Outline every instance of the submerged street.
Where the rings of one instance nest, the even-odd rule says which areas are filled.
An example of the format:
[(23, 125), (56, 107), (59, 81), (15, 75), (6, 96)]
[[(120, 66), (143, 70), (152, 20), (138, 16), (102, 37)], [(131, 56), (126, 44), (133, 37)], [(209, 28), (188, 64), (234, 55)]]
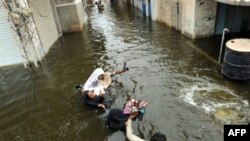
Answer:
[(112, 3), (106, 0), (104, 10), (100, 12), (96, 6), (88, 6), (86, 10), (88, 14), (88, 22), (84, 27), (84, 32), (65, 34), (57, 41), (42, 62), (39, 68), (31, 68), (25, 69), (22, 64), (14, 66), (0, 68), (0, 140), (55, 140), (114, 141), (127, 140), (123, 132), (113, 132), (105, 127), (103, 110), (87, 106), (80, 102), (80, 94), (75, 90), (75, 86), (85, 82), (94, 69), (98, 67), (111, 71), (122, 68), (125, 60), (130, 71), (115, 77), (110, 90), (110, 97), (115, 98), (115, 101), (111, 108), (122, 108), (129, 97), (148, 101), (149, 105), (141, 122), (137, 121), (133, 122), (134, 133), (142, 138), (149, 140), (151, 135), (156, 132), (161, 132), (166, 135), (169, 141), (223, 141), (223, 124), (247, 124), (250, 120), (250, 110), (249, 106), (250, 96), (250, 81), (233, 81), (222, 76), (220, 72), (221, 67), (214, 62), (218, 58), (209, 57), (196, 46), (193, 40), (189, 39), (164, 25), (145, 18), (134, 7), (129, 7), (124, 3), (116, 1)]

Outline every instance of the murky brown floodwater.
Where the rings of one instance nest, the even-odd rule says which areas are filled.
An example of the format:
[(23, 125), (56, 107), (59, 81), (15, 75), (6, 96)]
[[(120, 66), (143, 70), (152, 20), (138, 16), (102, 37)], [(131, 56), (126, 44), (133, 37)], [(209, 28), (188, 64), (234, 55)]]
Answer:
[(106, 0), (105, 10), (99, 13), (97, 7), (88, 7), (89, 21), (82, 33), (67, 34), (57, 41), (44, 60), (40, 68), (25, 69), (22, 65), (0, 68), (0, 140), (73, 140), (96, 141), (108, 140), (113, 141), (126, 140), (124, 133), (120, 132), (113, 133), (104, 126), (103, 111), (88, 107), (79, 102), (80, 96), (74, 88), (77, 84), (84, 82), (96, 67), (102, 67), (111, 70), (122, 67), (123, 61), (126, 60), (131, 71), (116, 77), (117, 81), (111, 86), (111, 96), (116, 98), (113, 108), (121, 108), (129, 96), (139, 99), (147, 100), (150, 104), (142, 122), (134, 122), (134, 133), (148, 140), (154, 132), (159, 131), (165, 134), (169, 141), (223, 141), (223, 124), (244, 124), (250, 121), (249, 101), (250, 97), (250, 83), (233, 81), (222, 77), (218, 66), (207, 56), (195, 47), (192, 40), (187, 39), (178, 33), (158, 23), (149, 21), (140, 16), (140, 12), (128, 8), (126, 4), (116, 2), (113, 6)]

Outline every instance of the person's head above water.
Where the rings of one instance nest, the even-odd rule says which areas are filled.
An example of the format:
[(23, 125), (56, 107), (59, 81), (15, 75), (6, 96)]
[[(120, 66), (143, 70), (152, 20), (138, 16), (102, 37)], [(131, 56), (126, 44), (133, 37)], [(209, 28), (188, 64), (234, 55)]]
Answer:
[(86, 90), (88, 91), (84, 91), (83, 94), (86, 95), (87, 98), (90, 99), (90, 100), (95, 98), (96, 97), (96, 93), (95, 95), (94, 91), (92, 91)]
[(159, 132), (157, 132), (154, 134), (153, 135), (150, 139), (150, 141), (167, 141), (167, 139), (165, 135)]

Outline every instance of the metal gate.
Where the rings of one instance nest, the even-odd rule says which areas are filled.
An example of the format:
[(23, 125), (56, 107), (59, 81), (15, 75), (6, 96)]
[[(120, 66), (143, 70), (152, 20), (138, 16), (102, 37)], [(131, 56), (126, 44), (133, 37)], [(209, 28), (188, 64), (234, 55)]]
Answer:
[(0, 4), (0, 66), (10, 65), (15, 64), (22, 63), (22, 58), (19, 50), (18, 47), (16, 40), (9, 23), (8, 24), (7, 16), (5, 12), (5, 10), (2, 4)]

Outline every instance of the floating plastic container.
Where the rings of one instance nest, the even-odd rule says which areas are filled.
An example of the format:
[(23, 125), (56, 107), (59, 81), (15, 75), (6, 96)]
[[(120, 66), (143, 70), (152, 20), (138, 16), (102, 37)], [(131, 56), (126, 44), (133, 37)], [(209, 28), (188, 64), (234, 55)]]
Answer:
[(236, 38), (238, 39), (233, 39), (226, 42), (226, 46), (225, 53), (223, 61), (222, 74), (229, 78), (239, 80), (249, 80), (250, 78), (250, 39), (244, 38)]

